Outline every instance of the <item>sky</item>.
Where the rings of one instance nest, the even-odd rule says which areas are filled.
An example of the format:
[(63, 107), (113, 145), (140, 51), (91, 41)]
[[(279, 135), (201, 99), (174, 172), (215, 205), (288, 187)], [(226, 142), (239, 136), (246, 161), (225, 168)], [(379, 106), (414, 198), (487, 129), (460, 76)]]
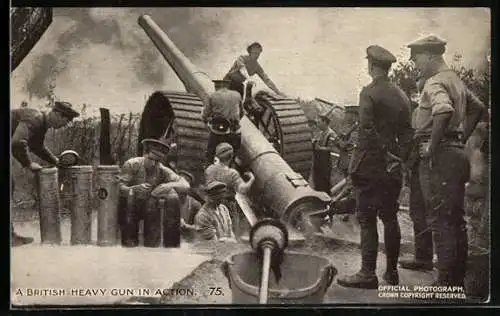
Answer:
[[(486, 8), (226, 8), (185, 8), (55, 8), (53, 23), (30, 53), (11, 75), (11, 107), (17, 107), (24, 99), (35, 106), (44, 103), (50, 85), (55, 86), (54, 91), (57, 99), (68, 101), (78, 106), (85, 103), (92, 105), (91, 111), (98, 111), (99, 107), (109, 107), (113, 113), (141, 112), (149, 95), (158, 90), (185, 91), (184, 87), (136, 21), (141, 14), (149, 14), (189, 59), (213, 79), (219, 79), (227, 72), (236, 57), (245, 53), (246, 46), (253, 41), (261, 42), (264, 49), (259, 61), (267, 73), (279, 88), (289, 96), (310, 99), (317, 97), (344, 104), (356, 103), (361, 88), (370, 82), (366, 68), (366, 47), (375, 43), (388, 49), (401, 60), (409, 58), (409, 51), (405, 45), (422, 36), (433, 34), (447, 40), (446, 60), (451, 61), (454, 53), (461, 53), (465, 66), (482, 67), (490, 50), (490, 11)], [(260, 80), (256, 79), (258, 89), (267, 89)]]

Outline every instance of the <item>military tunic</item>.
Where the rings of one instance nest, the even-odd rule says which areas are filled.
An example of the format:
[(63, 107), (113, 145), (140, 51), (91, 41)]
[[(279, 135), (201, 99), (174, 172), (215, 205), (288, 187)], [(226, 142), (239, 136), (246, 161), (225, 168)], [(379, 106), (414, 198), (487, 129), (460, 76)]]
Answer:
[(20, 108), (11, 110), (11, 148), (13, 157), (20, 162), (23, 167), (29, 167), (32, 161), (29, 155), (30, 150), (42, 159), (52, 164), (57, 164), (57, 158), (44, 144), (45, 136), (49, 127), (48, 128), (46, 114), (35, 109), (29, 108)]
[(378, 248), (378, 235), (376, 222), (377, 214), (384, 224), (384, 238), (386, 249), (388, 270), (395, 270), (400, 247), (400, 229), (396, 214), (399, 208), (397, 200), (401, 189), (402, 181), (400, 170), (388, 170), (388, 153), (398, 156), (404, 161), (407, 155), (412, 136), (410, 113), (410, 101), (402, 90), (390, 82), (386, 76), (380, 76), (374, 78), (371, 84), (362, 89), (359, 102), (360, 122), (357, 142), (353, 151), (349, 167), (349, 173), (356, 191), (357, 209), (357, 215), (361, 228), (362, 271), (372, 275), (375, 271)]
[[(314, 180), (315, 190), (329, 193), (331, 186), (331, 177), (332, 165), (330, 151), (324, 150), (314, 150), (314, 173), (313, 178)], [(329, 127), (323, 131), (321, 131), (316, 140), (316, 145), (323, 147), (327, 147), (333, 151), (337, 143), (338, 135)]]
[(209, 102), (202, 110), (202, 119), (207, 122), (209, 122), (215, 119), (225, 119), (229, 124), (229, 131), (224, 134), (217, 134), (211, 131), (209, 134), (207, 149), (207, 164), (213, 163), (216, 146), (224, 141), (232, 145), (235, 152), (239, 149), (241, 142), (241, 135), (239, 122), (243, 114), (242, 105), (242, 100), (240, 95), (234, 91), (224, 88), (215, 91), (210, 97)]
[(205, 203), (195, 217), (194, 223), (198, 230), (199, 238), (206, 240), (217, 240), (221, 238), (234, 238), (234, 234), (232, 230), (232, 221), (227, 207), (222, 204), (215, 206)]

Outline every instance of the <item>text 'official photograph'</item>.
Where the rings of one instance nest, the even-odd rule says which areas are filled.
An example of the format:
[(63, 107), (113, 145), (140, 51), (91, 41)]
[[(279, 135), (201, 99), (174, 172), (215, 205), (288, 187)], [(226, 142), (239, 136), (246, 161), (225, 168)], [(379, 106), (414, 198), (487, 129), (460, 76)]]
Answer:
[(196, 8), (55, 8), (11, 7), (10, 11), (11, 93), (11, 307), (46, 306), (221, 304), (319, 305), (368, 304), (442, 305), (483, 304), (490, 300), (490, 136), (491, 18), (490, 8), (264, 8), (250, 7)]

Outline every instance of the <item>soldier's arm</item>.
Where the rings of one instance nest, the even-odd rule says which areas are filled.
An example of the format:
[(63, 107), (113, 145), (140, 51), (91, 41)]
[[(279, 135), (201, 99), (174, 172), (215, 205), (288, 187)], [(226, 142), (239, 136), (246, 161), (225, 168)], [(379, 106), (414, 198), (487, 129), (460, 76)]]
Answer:
[(485, 105), (474, 94), (474, 93), (467, 88), (467, 96), (466, 115), (464, 123), (464, 132), (463, 143), (467, 143), (466, 142), (475, 129), (477, 125), (480, 120), (484, 115), (486, 111)]
[(170, 190), (173, 189), (180, 193), (187, 193), (190, 188), (189, 182), (185, 178), (180, 176), (171, 169), (165, 166), (161, 166), (161, 170), (163, 174), (164, 178), (166, 182), (160, 185), (156, 190), (160, 190), (164, 193), (166, 193)]
[(246, 68), (244, 60), (244, 56), (239, 56), (237, 60), (236, 61), (236, 66), (238, 70), (245, 78), (245, 80), (248, 80), (250, 77)]
[(402, 108), (400, 113), (400, 117), (398, 121), (399, 126), (398, 130), (398, 134), (399, 156), (404, 163), (408, 159), (409, 153), (411, 149), (412, 143), (413, 133), (413, 129), (411, 123), (410, 102), (406, 96), (404, 96), (408, 100), (407, 105)]
[(204, 106), (202, 110), (201, 116), (203, 121), (206, 122), (208, 121), (211, 115), (212, 109), (212, 97), (209, 98), (209, 103)]
[(430, 153), (434, 152), (444, 135), (453, 113), (455, 110), (452, 105), (452, 102), (446, 89), (441, 83), (435, 82), (433, 83), (427, 83), (426, 88), (431, 101), (432, 113), (432, 127), (430, 144), (428, 149)]
[(118, 182), (119, 192), (121, 196), (127, 196), (129, 191), (132, 188), (130, 187), (135, 176), (134, 165), (132, 161), (133, 160), (127, 160), (123, 165), (117, 178)]
[(247, 194), (249, 191), (255, 180), (253, 173), (249, 172), (248, 175), (250, 178), (249, 180), (245, 182), (236, 170), (232, 170), (231, 176), (232, 182), (232, 184), (235, 189), (235, 191), (241, 194)]
[(216, 239), (217, 238), (216, 234), (216, 230), (209, 217), (205, 212), (197, 212), (199, 213), (195, 216), (194, 223), (194, 224), (197, 228), (197, 232), (203, 239), (208, 240)]
[(57, 157), (43, 144), (43, 137), (40, 141), (40, 145), (38, 145), (38, 141), (35, 146), (32, 146), (32, 150), (34, 154), (35, 154), (42, 159), (47, 162), (54, 165), (58, 165), (59, 161)]
[(382, 146), (379, 133), (376, 128), (375, 122), (374, 107), (374, 102), (365, 87), (360, 93), (359, 108), (360, 126), (359, 124), (360, 132), (364, 136), (360, 138), (360, 142), (366, 142), (362, 147), (367, 147), (374, 144), (380, 146)]
[(273, 82), (265, 72), (261, 66), (259, 65), (257, 69), (257, 73), (258, 75), (267, 86), (276, 93), (278, 94), (282, 94), (282, 93), (276, 86)]
[(32, 162), (29, 153), (29, 141), (32, 136), (31, 129), (29, 125), (24, 122), (20, 122), (15, 131), (11, 139), (11, 149), (13, 157), (24, 167), (29, 167)]

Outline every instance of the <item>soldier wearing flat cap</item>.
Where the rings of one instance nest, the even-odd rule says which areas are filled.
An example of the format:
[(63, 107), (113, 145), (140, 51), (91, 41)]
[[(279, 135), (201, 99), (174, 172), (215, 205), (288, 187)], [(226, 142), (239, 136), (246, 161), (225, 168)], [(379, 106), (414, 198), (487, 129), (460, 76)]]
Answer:
[(360, 119), (357, 142), (353, 151), (349, 167), (349, 173), (356, 192), (357, 208), (357, 216), (361, 229), (361, 269), (353, 275), (338, 278), (338, 283), (346, 287), (367, 288), (376, 289), (378, 285), (376, 270), (378, 247), (377, 216), (381, 219), (384, 225), (384, 240), (386, 251), (386, 263), (383, 278), (387, 283), (394, 285), (399, 283), (399, 277), (397, 269), (397, 261), (399, 256), (401, 235), (397, 215), (399, 207), (397, 200), (401, 189), (402, 181), (401, 169), (399, 164), (401, 160), (405, 161), (411, 140), (412, 134), (410, 119), (410, 101), (403, 91), (388, 80), (388, 72), (391, 66), (396, 60), (394, 55), (382, 47), (374, 45), (367, 48), (368, 70), (373, 80), (370, 84), (362, 89), (359, 100), (359, 107)]
[[(11, 151), (12, 155), (23, 167), (35, 172), (43, 168), (37, 163), (32, 161), (30, 157), (30, 151), (46, 162), (52, 165), (59, 166), (59, 159), (44, 145), (45, 136), (49, 128), (59, 129), (65, 126), (75, 118), (79, 116), (79, 113), (73, 109), (71, 103), (57, 101), (51, 111), (46, 113), (33, 108), (24, 107), (11, 110)], [(17, 235), (12, 228), (12, 243), (14, 246), (31, 243), (33, 239)], [(11, 194), (14, 190), (14, 182), (12, 178), (12, 185)]]
[(242, 103), (242, 97), (236, 92), (228, 89), (230, 81), (226, 80), (214, 80), (216, 91), (210, 96), (208, 104), (203, 108), (201, 116), (203, 120), (207, 125), (209, 131), (209, 135), (207, 149), (207, 165), (213, 162), (216, 147), (219, 143), (226, 142), (231, 144), (236, 152), (239, 148), (241, 143), (240, 120), (243, 116)]
[(234, 230), (239, 236), (240, 230), (239, 224), (240, 225), (239, 217), (241, 211), (235, 199), (235, 193), (247, 194), (255, 180), (254, 174), (248, 170), (245, 174), (247, 180), (245, 181), (240, 175), (238, 171), (230, 166), (234, 156), (234, 151), (231, 145), (227, 143), (220, 143), (216, 148), (216, 161), (205, 169), (205, 182), (208, 184), (214, 181), (218, 181), (225, 184), (227, 188), (226, 197), (226, 204), (230, 211), (234, 226)]
[[(453, 70), (448, 67), (442, 56), (445, 51), (446, 41), (436, 36), (432, 35), (420, 39), (408, 45), (411, 51), (411, 58), (423, 81), (423, 88), (418, 106), (413, 113), (412, 123), (415, 130), (414, 148), (416, 159), (412, 159), (408, 166), (412, 171), (411, 184), (410, 211), (415, 231), (415, 259), (401, 261), (401, 267), (412, 269), (432, 269), (433, 252), (432, 248), (433, 240), (438, 259), (438, 277), (435, 284), (460, 286), (464, 284), (468, 245), (464, 215), (464, 189), (470, 173), (469, 161), (462, 146), (467, 140), (485, 111), (485, 106), (467, 87)], [(431, 223), (429, 231), (426, 223)]]
[(244, 93), (244, 82), (251, 85), (255, 84), (249, 78), (255, 74), (257, 74), (265, 84), (278, 95), (284, 95), (275, 85), (265, 72), (259, 63), (258, 60), (263, 50), (263, 48), (261, 44), (257, 42), (252, 42), (247, 48), (248, 55), (242, 55), (238, 57), (224, 78), (226, 80), (230, 81), (229, 89), (237, 91), (243, 99)]
[(164, 140), (150, 139), (145, 139), (141, 142), (144, 147), (144, 156), (131, 158), (124, 163), (118, 176), (121, 204), (132, 196), (133, 200), (132, 206), (121, 206), (120, 224), (122, 233), (122, 245), (129, 247), (138, 246), (138, 235), (139, 221), (144, 219), (144, 247), (158, 247), (161, 240), (161, 229), (160, 216), (158, 216), (158, 203), (160, 199), (165, 201), (166, 212), (163, 225), (172, 227), (164, 227), (163, 247), (176, 247), (180, 241), (180, 204), (178, 192), (186, 192), (190, 186), (186, 179), (180, 176), (162, 163), (169, 151), (169, 146)]
[(332, 163), (330, 153), (334, 151), (337, 147), (338, 141), (338, 136), (329, 126), (331, 120), (327, 113), (319, 113), (317, 120), (317, 125), (320, 133), (313, 140), (313, 181), (315, 190), (329, 193), (331, 186), (330, 177), (331, 179)]
[(232, 227), (233, 226), (229, 210), (223, 203), (228, 189), (224, 183), (216, 181), (211, 181), (205, 188), (205, 192), (207, 197), (207, 201), (196, 215), (194, 222), (198, 232), (199, 239), (206, 240), (217, 240), (221, 241), (226, 240), (235, 240), (235, 236)]

